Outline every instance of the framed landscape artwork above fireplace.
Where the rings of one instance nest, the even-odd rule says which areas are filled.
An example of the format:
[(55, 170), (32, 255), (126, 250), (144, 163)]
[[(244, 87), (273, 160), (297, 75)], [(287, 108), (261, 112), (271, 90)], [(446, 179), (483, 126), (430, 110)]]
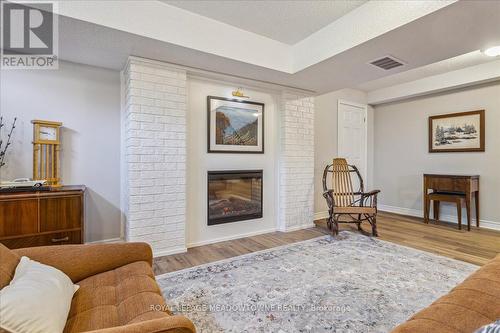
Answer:
[(207, 96), (207, 111), (208, 153), (264, 153), (264, 104), (262, 103), (232, 99), (221, 97)]

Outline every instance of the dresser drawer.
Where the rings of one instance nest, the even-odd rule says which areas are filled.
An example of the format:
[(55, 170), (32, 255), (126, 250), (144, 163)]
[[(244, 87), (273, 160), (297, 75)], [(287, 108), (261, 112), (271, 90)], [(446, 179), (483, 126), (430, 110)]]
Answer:
[(17, 235), (32, 234), (38, 232), (38, 199), (18, 199), (13, 201), (0, 200), (0, 237), (5, 237)]
[(37, 235), (33, 236), (12, 238), (8, 239), (0, 240), (0, 242), (9, 248), (13, 249), (16, 248), (32, 247), (37, 246), (57, 245), (68, 244), (78, 244), (82, 243), (81, 238), (81, 231), (77, 230), (79, 231), (63, 232)]
[(40, 232), (57, 231), (68, 229), (80, 228), (81, 226), (83, 205), (82, 204), (82, 196), (67, 196), (63, 197), (58, 197), (40, 198)]
[(427, 188), (429, 188), (441, 191), (448, 191), (453, 192), (457, 191), (461, 192), (465, 191), (467, 184), (467, 180), (458, 178), (431, 178), (427, 180), (428, 183)]

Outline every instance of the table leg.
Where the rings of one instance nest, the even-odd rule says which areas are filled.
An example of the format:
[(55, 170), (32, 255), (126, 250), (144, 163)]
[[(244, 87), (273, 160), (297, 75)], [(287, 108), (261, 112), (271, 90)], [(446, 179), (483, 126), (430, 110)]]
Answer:
[(434, 219), (438, 225), (439, 222), (440, 208), (440, 201), (434, 200), (433, 203)]
[(430, 200), (426, 195), (424, 198), (424, 221), (425, 223), (429, 223), (430, 207)]
[(425, 177), (424, 175), (423, 184), (423, 213), (424, 223), (428, 223), (428, 212), (427, 214), (429, 207), (428, 209), (427, 198), (428, 193), (427, 186)]
[(471, 195), (469, 194), (467, 195), (466, 196), (466, 205), (467, 223), (467, 228), (469, 232), (470, 230), (471, 222), (470, 220), (471, 216), (470, 212), (471, 204)]
[(462, 230), (462, 199), (458, 198), (460, 199), (457, 199), (457, 214), (458, 226), (458, 230)]
[(480, 212), (479, 195), (479, 191), (476, 191), (475, 194), (475, 198), (476, 216), (476, 227), (479, 228), (480, 222)]

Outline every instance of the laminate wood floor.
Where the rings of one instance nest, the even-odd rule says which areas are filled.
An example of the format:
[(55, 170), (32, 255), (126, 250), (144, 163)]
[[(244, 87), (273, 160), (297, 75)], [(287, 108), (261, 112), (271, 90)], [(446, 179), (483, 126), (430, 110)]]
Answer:
[[(473, 228), (470, 232), (463, 230), (459, 231), (455, 224), (446, 223), (434, 224), (423, 224), (422, 219), (388, 213), (380, 212), (377, 221), (380, 239), (387, 241), (479, 265), (483, 264), (500, 253), (500, 231)], [(154, 263), (154, 270), (157, 275), (245, 254), (318, 237), (328, 233), (325, 220), (317, 220), (316, 227), (289, 232), (275, 232), (249, 237), (191, 248), (185, 253), (155, 258)], [(340, 230), (351, 230), (357, 232), (356, 225), (346, 224), (340, 224)], [(365, 224), (364, 229), (368, 231), (369, 227)]]

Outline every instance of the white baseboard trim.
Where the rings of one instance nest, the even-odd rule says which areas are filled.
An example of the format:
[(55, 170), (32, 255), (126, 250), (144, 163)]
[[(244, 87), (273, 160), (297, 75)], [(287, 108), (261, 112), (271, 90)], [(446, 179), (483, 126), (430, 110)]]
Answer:
[(292, 227), (286, 228), (281, 229), (283, 228), (278, 229), (278, 231), (283, 232), (290, 232), (299, 230), (304, 229), (315, 227), (315, 224), (313, 223), (309, 223), (311, 224), (300, 225)]
[[(153, 257), (158, 257), (170, 255), (172, 254), (183, 253), (187, 252), (187, 248), (185, 247), (179, 247), (170, 250), (154, 251), (153, 252)], [(100, 241), (85, 242), (85, 244), (103, 244), (120, 243), (125, 242), (125, 240), (121, 238), (111, 238), (113, 239), (98, 240)]]
[(189, 248), (221, 242), (225, 241), (238, 239), (248, 237), (269, 233), (277, 231), (284, 232), (289, 232), (298, 230), (303, 229), (311, 228), (315, 226), (314, 222), (309, 224), (301, 225), (285, 229), (277, 228), (272, 228), (246, 233), (217, 238), (209, 240), (195, 242), (191, 242), (187, 244), (187, 248)]
[[(412, 216), (416, 217), (423, 218), (423, 212), (422, 210), (406, 208), (386, 205), (378, 205), (379, 212), (381, 211), (403, 215)], [(484, 220), (480, 219), (480, 227), (483, 228), (496, 230), (500, 230), (500, 222)], [(440, 220), (453, 223), (458, 223), (457, 217), (453, 215), (445, 215), (441, 214)], [(467, 223), (466, 218), (467, 217), (463, 217), (462, 224), (463, 225)], [(475, 225), (475, 221), (473, 216), (473, 220), (471, 225)]]
[[(416, 217), (423, 218), (423, 211), (422, 211), (415, 209), (406, 208), (393, 206), (385, 205), (378, 205), (378, 210), (380, 211), (410, 216)], [(443, 219), (446, 216), (442, 216)]]
[[(423, 211), (415, 209), (406, 208), (379, 204), (377, 209), (380, 211), (398, 214), (403, 215), (416, 217), (423, 218)], [(500, 230), (500, 222), (484, 220), (480, 219), (480, 227), (487, 229)], [(456, 216), (452, 215), (442, 215), (441, 213), (440, 220), (453, 223), (458, 223)], [(328, 218), (329, 214), (327, 210), (322, 212), (318, 212), (314, 214), (314, 220), (319, 220), (323, 219)], [(462, 224), (467, 223), (466, 218), (467, 217), (463, 217)], [(475, 225), (475, 221), (473, 216), (473, 225)]]
[(320, 211), (322, 212), (318, 212), (314, 213), (314, 221), (328, 218), (329, 216), (329, 215), (328, 211)]
[(153, 256), (154, 258), (159, 257), (171, 255), (176, 254), (188, 252), (186, 247), (179, 247), (173, 249), (157, 251), (153, 251)]
[(115, 243), (119, 243), (124, 242), (124, 239), (123, 239), (119, 237), (118, 238), (114, 238), (101, 240), (88, 242), (85, 242), (85, 244), (100, 244)]
[(276, 231), (276, 228), (271, 228), (269, 229), (268, 229), (252, 232), (245, 233), (234, 235), (216, 238), (209, 240), (191, 242), (187, 244), (187, 248), (195, 247), (205, 245), (221, 242), (231, 240), (237, 239), (241, 238), (254, 236), (267, 233), (274, 232)]

